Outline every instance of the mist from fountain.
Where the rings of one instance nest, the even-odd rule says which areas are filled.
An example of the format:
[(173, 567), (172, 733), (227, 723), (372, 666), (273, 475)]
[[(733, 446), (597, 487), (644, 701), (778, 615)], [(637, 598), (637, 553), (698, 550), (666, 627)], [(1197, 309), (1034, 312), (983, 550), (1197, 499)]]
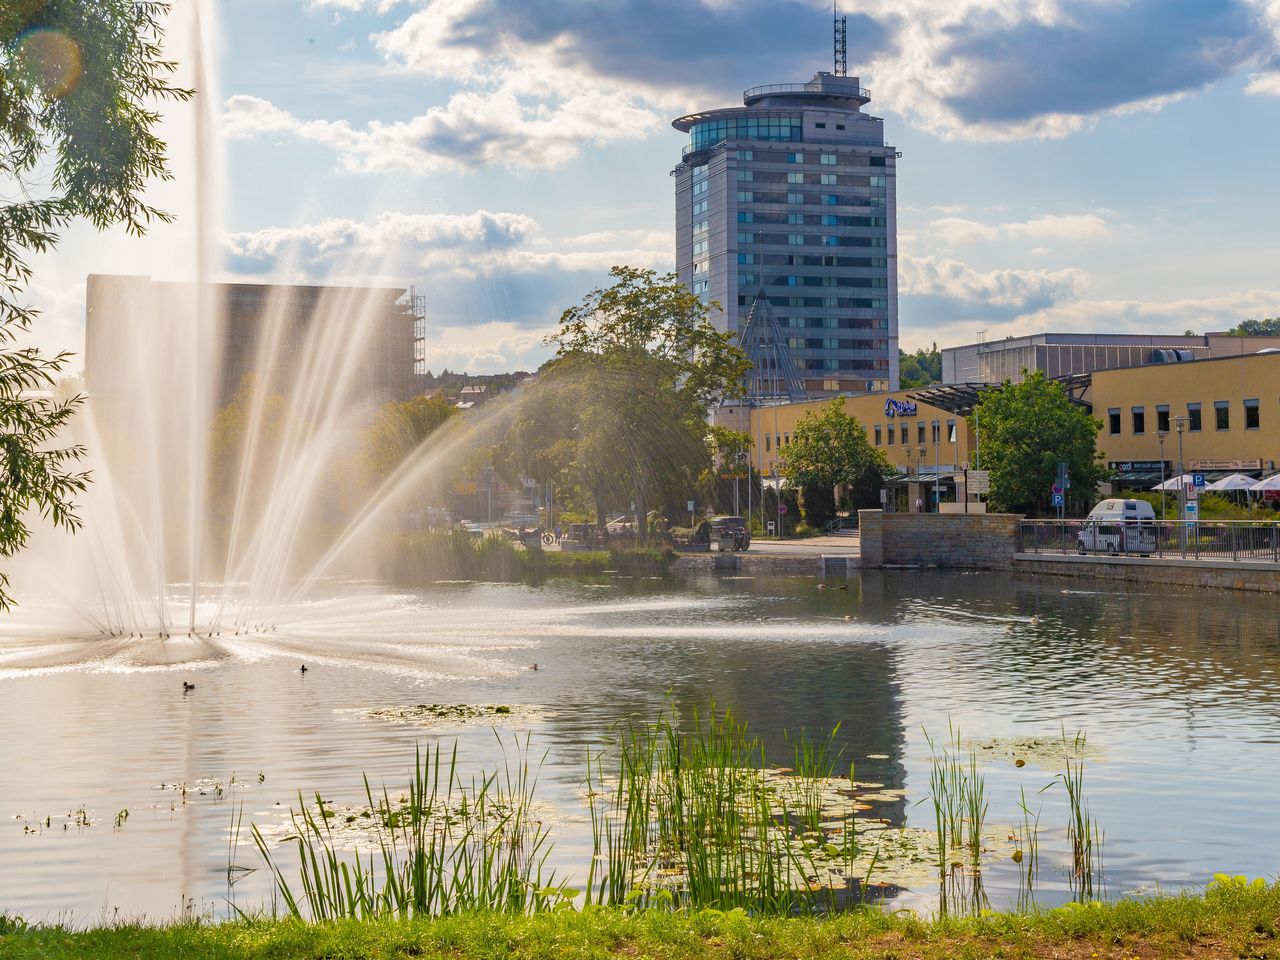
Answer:
[[(261, 636), (306, 619), (318, 586), (334, 577), (368, 576), (368, 545), (397, 517), (442, 489), (462, 455), (512, 412), (512, 402), (494, 404), (491, 412), (455, 419), (416, 450), (373, 490), (343, 490), (339, 466), (360, 454), (360, 438), (386, 396), (374, 390), (367, 373), (386, 333), (386, 293), (340, 286), (321, 292), (306, 323), (298, 323), (296, 301), (283, 286), (267, 296), (244, 381), (235, 384), (235, 403), (225, 403), (230, 304), (217, 282), (222, 140), (213, 46), (217, 33), (212, 0), (195, 0), (174, 10), (168, 36), (198, 95), (166, 123), (187, 132), (171, 139), (171, 151), (190, 151), (176, 165), (194, 172), (183, 227), (194, 252), (184, 282), (160, 285), (102, 279), (88, 335), (100, 340), (89, 348), (88, 399), (74, 426), (94, 479), (79, 505), (84, 528), (74, 535), (45, 528), (13, 572), (14, 585), (26, 607), (0, 627), (0, 668), (50, 668), (105, 656), (130, 666), (190, 664), (226, 655), (229, 639)], [(343, 273), (378, 275), (378, 265), (349, 264)]]

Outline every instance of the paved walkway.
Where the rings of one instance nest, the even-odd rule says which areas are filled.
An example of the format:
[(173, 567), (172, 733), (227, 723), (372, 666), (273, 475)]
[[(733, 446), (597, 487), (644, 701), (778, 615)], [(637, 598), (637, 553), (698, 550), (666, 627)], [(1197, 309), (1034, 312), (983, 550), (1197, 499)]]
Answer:
[(860, 555), (860, 542), (857, 531), (849, 530), (830, 535), (817, 536), (798, 540), (773, 541), (767, 540), (753, 540), (746, 555), (755, 555), (806, 557), (814, 557), (824, 555), (837, 555), (856, 556)]

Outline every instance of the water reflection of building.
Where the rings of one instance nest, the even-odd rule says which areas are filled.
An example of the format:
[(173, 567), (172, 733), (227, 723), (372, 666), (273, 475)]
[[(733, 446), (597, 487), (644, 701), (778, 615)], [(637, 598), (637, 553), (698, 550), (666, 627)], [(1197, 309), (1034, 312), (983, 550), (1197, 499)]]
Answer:
[[(303, 364), (336, 360), (357, 366), (351, 374), (358, 387), (352, 394), (375, 401), (402, 400), (416, 394), (419, 375), (425, 372), (423, 300), (404, 289), (237, 283), (213, 284), (207, 306), (214, 322), (201, 332), (195, 330), (199, 305), (191, 284), (156, 281), (145, 277), (90, 275), (87, 285), (86, 342), (86, 386), (92, 395), (106, 397), (132, 392), (139, 372), (136, 354), (145, 340), (153, 344), (161, 333), (170, 350), (191, 349), (200, 357), (216, 357), (216, 404), (221, 407), (231, 400), (246, 374), (258, 372), (271, 352), (277, 374), (296, 375)], [(185, 358), (169, 355), (168, 363), (181, 363)]]

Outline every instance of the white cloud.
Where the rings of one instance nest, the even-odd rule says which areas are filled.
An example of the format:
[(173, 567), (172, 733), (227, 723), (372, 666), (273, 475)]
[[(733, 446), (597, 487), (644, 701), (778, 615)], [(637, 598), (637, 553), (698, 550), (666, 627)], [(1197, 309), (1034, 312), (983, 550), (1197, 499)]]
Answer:
[(437, 283), (448, 277), (474, 277), (495, 273), (604, 272), (617, 263), (666, 270), (672, 267), (673, 253), (670, 235), (660, 231), (618, 230), (552, 239), (544, 236), (538, 223), (527, 215), (481, 211), (468, 214), (408, 214), (386, 211), (370, 222), (335, 218), (314, 223), (227, 234), (223, 246), (232, 258), (232, 268), (247, 273), (288, 269), (297, 275), (335, 278), (413, 276), (429, 269)]
[(496, 321), (470, 326), (428, 326), (427, 367), (437, 372), (446, 369), (476, 373), (507, 372), (517, 370), (535, 370), (553, 351), (543, 343), (544, 338), (556, 328), (549, 326), (527, 329), (505, 322)]
[(1053, 271), (1047, 270), (1000, 269), (979, 271), (955, 259), (926, 257), (903, 258), (900, 265), (900, 292), (904, 295), (917, 295), (1027, 309), (1061, 301), (1077, 299), (1087, 284), (1088, 276), (1084, 271), (1074, 268)]
[(1106, 220), (1096, 214), (1068, 214), (1064, 215), (1044, 215), (1024, 221), (990, 225), (964, 218), (946, 217), (931, 222), (930, 230), (933, 235), (952, 245), (1012, 238), (1048, 238), (1072, 240), (1097, 239), (1111, 235)]
[(1254, 74), (1245, 88), (1245, 93), (1251, 95), (1263, 95), (1280, 96), (1280, 71), (1271, 71)]
[(226, 103), (223, 131), (230, 140), (285, 133), (333, 149), (343, 169), (358, 172), (394, 172), (425, 173), (442, 170), (459, 171), (480, 167), (533, 168), (557, 166), (576, 155), (584, 145), (644, 138), (660, 126), (661, 118), (627, 94), (587, 90), (554, 104), (523, 100), (506, 86), (493, 91), (456, 93), (447, 103), (409, 120), (387, 123), (372, 121), (358, 129), (345, 121), (303, 120), (265, 100), (247, 95), (232, 96)]

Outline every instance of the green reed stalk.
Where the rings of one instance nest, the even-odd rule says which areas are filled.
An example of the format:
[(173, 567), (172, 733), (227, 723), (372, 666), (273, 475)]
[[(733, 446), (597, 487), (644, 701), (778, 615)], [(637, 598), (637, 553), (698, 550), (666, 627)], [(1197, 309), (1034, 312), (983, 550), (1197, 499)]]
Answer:
[(378, 796), (365, 778), (365, 793), (378, 837), (376, 853), (342, 855), (332, 824), (336, 812), (317, 794), (314, 809), (299, 798), (299, 809), (291, 814), (299, 866), (300, 891), (295, 892), (265, 837), (253, 826), (254, 842), (272, 875), (276, 889), (289, 915), (322, 920), (349, 918), (436, 916), (475, 910), (522, 913), (548, 909), (574, 895), (545, 871), (551, 845), (547, 830), (532, 813), (537, 773), (527, 760), (529, 742), (526, 738), (515, 763), (503, 752), (504, 774), (487, 774), (464, 784), (458, 771), (456, 744), (446, 762), (442, 748), (418, 750), (406, 800), (394, 804), (385, 786)]

